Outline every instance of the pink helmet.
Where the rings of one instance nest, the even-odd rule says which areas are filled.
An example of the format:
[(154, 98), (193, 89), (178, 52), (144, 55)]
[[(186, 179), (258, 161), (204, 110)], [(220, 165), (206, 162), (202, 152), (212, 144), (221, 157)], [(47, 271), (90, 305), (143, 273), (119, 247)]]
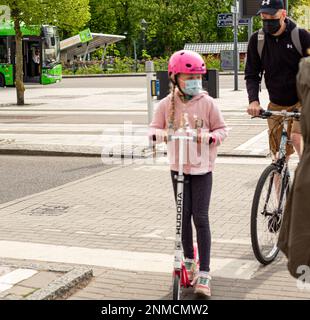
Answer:
[(174, 53), (169, 60), (168, 69), (169, 77), (173, 74), (175, 75), (180, 73), (189, 74), (204, 74), (207, 72), (204, 60), (203, 59), (199, 54), (193, 51), (187, 50), (182, 50)]

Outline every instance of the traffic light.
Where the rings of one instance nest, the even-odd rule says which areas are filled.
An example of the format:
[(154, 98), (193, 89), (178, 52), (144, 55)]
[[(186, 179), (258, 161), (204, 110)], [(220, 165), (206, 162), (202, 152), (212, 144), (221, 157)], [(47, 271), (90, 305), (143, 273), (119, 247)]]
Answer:
[[(240, 8), (240, 17), (243, 18), (249, 18), (255, 16), (259, 10), (262, 0), (239, 0)], [(287, 8), (287, 0), (284, 0), (284, 7)]]

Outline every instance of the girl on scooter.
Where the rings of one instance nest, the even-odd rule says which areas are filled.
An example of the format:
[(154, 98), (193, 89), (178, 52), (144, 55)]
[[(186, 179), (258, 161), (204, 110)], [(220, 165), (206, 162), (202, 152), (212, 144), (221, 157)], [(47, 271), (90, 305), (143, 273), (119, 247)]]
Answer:
[[(184, 164), (184, 200), (182, 226), (182, 243), (184, 255), (184, 261), (188, 276), (192, 283), (195, 293), (211, 296), (210, 283), (210, 262), (211, 236), (209, 222), (209, 208), (212, 186), (212, 174), (217, 153), (217, 148), (227, 136), (227, 128), (222, 115), (214, 100), (202, 88), (202, 75), (207, 72), (204, 60), (197, 52), (182, 50), (173, 54), (169, 60), (168, 71), (172, 89), (170, 94), (160, 102), (150, 125), (149, 137), (153, 139), (156, 135), (156, 143), (167, 142), (167, 131), (175, 132), (184, 125), (184, 117), (188, 128), (197, 133), (197, 142), (191, 144), (195, 145), (195, 153), (190, 145), (186, 149), (186, 153)], [(177, 184), (175, 177), (178, 173), (178, 144), (172, 141), (168, 143), (168, 154), (170, 162), (171, 175), (176, 202), (177, 200)], [(192, 225), (192, 217), (196, 229), (199, 258), (199, 271), (194, 258), (194, 251)], [(206, 148), (209, 152), (202, 152)], [(175, 144), (171, 148), (169, 144)]]

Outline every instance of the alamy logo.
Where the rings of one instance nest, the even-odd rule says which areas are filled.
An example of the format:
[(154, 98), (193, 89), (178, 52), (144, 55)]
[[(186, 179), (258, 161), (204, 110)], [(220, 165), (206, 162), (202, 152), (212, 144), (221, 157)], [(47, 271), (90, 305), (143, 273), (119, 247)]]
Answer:
[(296, 273), (300, 275), (297, 280), (297, 288), (301, 290), (310, 290), (310, 267), (306, 265), (300, 265), (297, 269)]
[(263, 6), (266, 5), (270, 5), (270, 0), (263, 0), (261, 5)]
[(11, 11), (9, 7), (4, 5), (0, 5), (0, 23), (3, 22), (10, 20), (11, 15)]

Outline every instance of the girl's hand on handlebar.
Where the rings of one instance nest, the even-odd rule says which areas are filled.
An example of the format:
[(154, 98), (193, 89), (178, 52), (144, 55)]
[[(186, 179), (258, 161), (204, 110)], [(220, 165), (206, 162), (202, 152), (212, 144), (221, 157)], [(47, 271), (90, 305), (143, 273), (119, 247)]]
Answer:
[(166, 132), (162, 132), (161, 134), (156, 134), (158, 135), (152, 134), (154, 135), (150, 136), (150, 139), (154, 144), (157, 143), (165, 142), (167, 144), (168, 139), (167, 134)]
[(213, 143), (215, 143), (215, 139), (212, 134), (206, 133), (208, 134), (204, 133), (200, 134), (202, 133), (200, 133), (197, 138), (197, 142), (198, 144), (205, 143), (209, 144), (210, 146)]

